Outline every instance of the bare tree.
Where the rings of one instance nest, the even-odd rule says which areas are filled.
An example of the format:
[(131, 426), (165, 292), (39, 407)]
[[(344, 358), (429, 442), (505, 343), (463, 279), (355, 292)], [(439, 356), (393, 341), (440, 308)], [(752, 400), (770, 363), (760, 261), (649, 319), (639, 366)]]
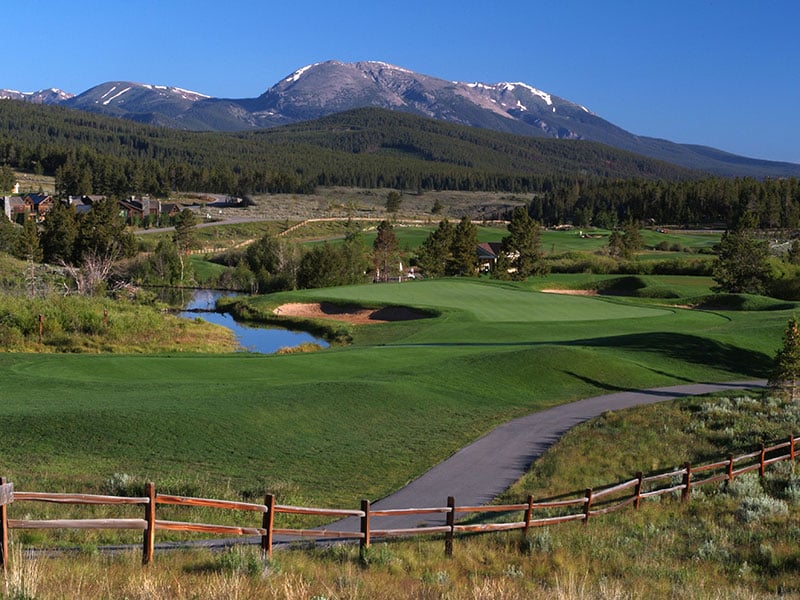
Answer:
[[(113, 250), (106, 253), (89, 252), (85, 254), (79, 266), (61, 261), (61, 265), (74, 284), (74, 289), (79, 295), (91, 296), (108, 290), (108, 283), (118, 252)], [(73, 291), (68, 286), (67, 293)]]

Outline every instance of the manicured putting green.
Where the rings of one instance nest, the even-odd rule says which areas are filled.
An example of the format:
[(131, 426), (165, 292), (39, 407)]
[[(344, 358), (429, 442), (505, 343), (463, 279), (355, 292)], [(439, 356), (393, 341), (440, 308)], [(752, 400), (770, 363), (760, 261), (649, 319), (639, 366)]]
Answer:
[(618, 304), (603, 299), (531, 292), (511, 286), (502, 286), (495, 284), (482, 284), (473, 280), (450, 279), (380, 284), (369, 286), (352, 286), (320, 290), (308, 290), (306, 297), (357, 303), (396, 304), (425, 308), (453, 309), (470, 313), (477, 321), (492, 322), (529, 322), (592, 321), (631, 318), (644, 318), (668, 315), (673, 311), (666, 309)]

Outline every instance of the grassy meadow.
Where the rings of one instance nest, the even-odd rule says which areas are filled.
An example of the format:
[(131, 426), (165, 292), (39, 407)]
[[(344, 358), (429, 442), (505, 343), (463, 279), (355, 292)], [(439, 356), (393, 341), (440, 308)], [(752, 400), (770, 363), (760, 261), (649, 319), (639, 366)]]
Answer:
[[(584, 598), (633, 599), (637, 598), (724, 599), (795, 598), (800, 592), (797, 549), (800, 532), (796, 522), (800, 507), (800, 480), (788, 462), (770, 466), (763, 482), (753, 473), (741, 476), (731, 485), (715, 484), (695, 488), (688, 504), (668, 496), (643, 502), (639, 510), (628, 508), (590, 521), (533, 529), (524, 540), (519, 532), (457, 537), (452, 558), (444, 559), (442, 539), (419, 539), (374, 544), (362, 561), (356, 545), (282, 549), (266, 562), (254, 547), (238, 547), (219, 552), (199, 549), (176, 552), (158, 551), (154, 565), (142, 570), (137, 550), (111, 556), (95, 554), (88, 546), (79, 554), (46, 559), (24, 556), (15, 545), (5, 593), (12, 598), (115, 597), (159, 599), (210, 598), (339, 599), (410, 598), (453, 599)], [(629, 479), (634, 471), (671, 469), (685, 461), (715, 460), (729, 451), (749, 451), (756, 442), (780, 439), (800, 425), (798, 406), (760, 397), (691, 398), (606, 414), (570, 430), (500, 501), (516, 499), (529, 492), (544, 496)]]
[(282, 302), (328, 300), (374, 306), (398, 304), (435, 310), (435, 319), (348, 327), (353, 344), (318, 353), (272, 356), (245, 354), (209, 355), (183, 352), (154, 355), (0, 354), (4, 385), (0, 415), (6, 424), (0, 445), (2, 472), (22, 489), (76, 490), (99, 489), (117, 472), (141, 481), (152, 479), (197, 494), (258, 498), (266, 489), (286, 494), (280, 502), (353, 506), (363, 497), (380, 498), (504, 420), (556, 404), (611, 390), (709, 380), (724, 380), (765, 376), (791, 310), (699, 311), (640, 303), (632, 299), (565, 296), (532, 292), (526, 286), (485, 281), (446, 280), (312, 290), (253, 298), (252, 310), (267, 312)]
[[(2, 379), (0, 470), (21, 491), (76, 491), (140, 495), (144, 481), (155, 481), (159, 492), (260, 501), (266, 491), (275, 492), (279, 503), (356, 508), (361, 498), (380, 499), (502, 421), (564, 402), (617, 390), (704, 381), (764, 378), (795, 305), (750, 296), (703, 310), (682, 307), (710, 294), (708, 278), (631, 276), (553, 275), (522, 283), (453, 279), (289, 292), (246, 299), (250, 315), (269, 315), (281, 303), (326, 301), (375, 307), (400, 305), (426, 309), (432, 318), (358, 326), (341, 323), (352, 343), (316, 353), (275, 355), (163, 352), (155, 354), (0, 353)], [(735, 571), (733, 555), (753, 565), (745, 537), (721, 538), (725, 519), (736, 519), (736, 506), (721, 495), (710, 510), (676, 505), (594, 520), (589, 529), (576, 526), (537, 531), (524, 546), (511, 534), (457, 541), (457, 558), (442, 562), (440, 542), (410, 541), (375, 548), (366, 571), (349, 548), (280, 554), (272, 563), (261, 563), (255, 550), (241, 549), (214, 556), (205, 550), (157, 557), (157, 567), (141, 573), (136, 556), (92, 557), (97, 544), (137, 541), (139, 535), (111, 532), (12, 532), (13, 546), (63, 544), (83, 547), (88, 560), (58, 559), (48, 563), (17, 557), (13, 576), (39, 588), (25, 597), (61, 597), (77, 590), (88, 596), (129, 596), (136, 585), (153, 597), (189, 597), (201, 590), (210, 597), (347, 598), (397, 597), (398, 585), (421, 598), (509, 597), (640, 597), (655, 581), (660, 595), (689, 583), (710, 594)], [(691, 430), (693, 409), (668, 410), (649, 407), (646, 416), (606, 416), (563, 441), (506, 495), (508, 500), (570, 491), (629, 477), (632, 471), (659, 469), (759, 439), (754, 427), (708, 444), (672, 431), (676, 426)], [(781, 540), (758, 555), (764, 565), (771, 555), (779, 565), (769, 577), (759, 565), (727, 585), (728, 597), (748, 598), (776, 588), (791, 560)], [(620, 548), (658, 549), (635, 580), (630, 578), (630, 554)], [(64, 508), (30, 504), (12, 508), (40, 518), (66, 517)], [(613, 295), (578, 296), (541, 293), (553, 288), (590, 290)], [(216, 522), (234, 519), (230, 515), (195, 512), (187, 518)], [(756, 535), (763, 540), (793, 530), (773, 524)], [(734, 422), (707, 425), (708, 432), (737, 431)], [(673, 528), (672, 524), (697, 517), (708, 525)], [(136, 516), (101, 508), (89, 513), (98, 516)], [(161, 518), (187, 519), (178, 508), (160, 513)], [(103, 578), (81, 577), (85, 569), (107, 573)], [(691, 532), (690, 550), (683, 549), (678, 540)], [(653, 287), (670, 293), (647, 294)], [(592, 460), (573, 461), (576, 453)]]

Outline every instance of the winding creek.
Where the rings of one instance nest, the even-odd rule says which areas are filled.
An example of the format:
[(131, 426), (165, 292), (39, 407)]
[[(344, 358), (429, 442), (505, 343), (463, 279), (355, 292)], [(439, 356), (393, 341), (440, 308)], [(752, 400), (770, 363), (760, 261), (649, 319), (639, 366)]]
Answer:
[(202, 289), (195, 292), (179, 316), (188, 319), (194, 319), (199, 317), (211, 323), (223, 326), (232, 330), (235, 334), (240, 347), (241, 351), (268, 354), (274, 353), (282, 348), (298, 346), (305, 343), (314, 343), (324, 347), (330, 346), (327, 342), (306, 332), (296, 331), (270, 326), (262, 326), (246, 324), (236, 321), (230, 314), (214, 312), (216, 303), (220, 297), (234, 295), (233, 293)]

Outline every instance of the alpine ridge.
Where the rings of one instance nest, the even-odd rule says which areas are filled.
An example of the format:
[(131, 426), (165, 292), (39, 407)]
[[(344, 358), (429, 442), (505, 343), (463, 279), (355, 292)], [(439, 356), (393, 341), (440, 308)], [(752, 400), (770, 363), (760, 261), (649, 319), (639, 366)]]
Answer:
[(340, 112), (369, 107), (384, 108), (453, 123), (532, 137), (593, 141), (685, 167), (725, 176), (779, 177), (800, 175), (800, 165), (746, 158), (704, 146), (680, 144), (665, 140), (635, 135), (613, 124), (581, 105), (522, 82), (470, 83), (449, 81), (382, 62), (370, 61), (349, 63), (332, 60), (302, 67), (275, 84), (256, 99), (220, 99), (175, 87), (117, 81), (100, 84), (76, 96), (55, 90), (25, 94), (0, 89), (0, 97), (52, 104), (124, 118), (143, 123), (186, 130), (237, 131), (267, 128), (316, 119)]

